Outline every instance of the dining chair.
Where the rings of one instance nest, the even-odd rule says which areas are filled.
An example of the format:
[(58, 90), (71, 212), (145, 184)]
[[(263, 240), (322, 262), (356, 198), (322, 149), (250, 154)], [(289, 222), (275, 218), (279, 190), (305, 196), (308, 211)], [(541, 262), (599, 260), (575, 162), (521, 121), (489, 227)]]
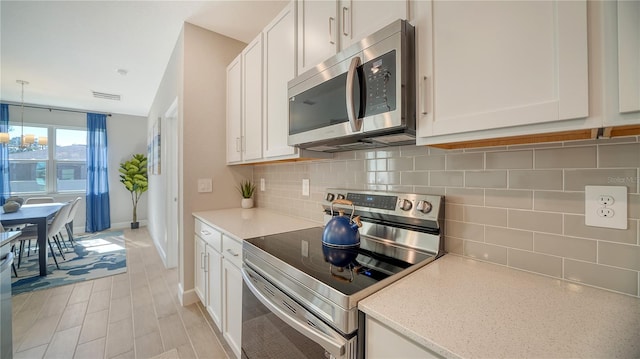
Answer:
[(24, 202), (24, 204), (33, 204), (50, 203), (54, 203), (54, 198), (52, 197), (29, 197), (31, 198), (27, 198)]
[(72, 203), (71, 208), (67, 217), (67, 222), (66, 220), (65, 226), (68, 236), (69, 241), (73, 246), (74, 244), (73, 229), (73, 221), (79, 207), (79, 203), (82, 199), (82, 197), (77, 197)]
[[(12, 269), (16, 278), (18, 277), (16, 268), (15, 263), (12, 263)], [(11, 243), (11, 247), (10, 251), (15, 253), (15, 241), (14, 239)], [(5, 231), (5, 230), (2, 224), (0, 222), (0, 233)]]
[[(72, 202), (66, 202), (58, 211), (50, 224), (48, 224), (48, 244), (53, 258), (57, 268), (59, 269), (59, 265), (54, 252), (52, 241), (56, 244), (62, 259), (65, 260), (64, 254), (58, 238), (67, 221), (67, 217), (71, 208)], [(18, 263), (17, 268), (20, 268), (21, 259), (25, 241), (33, 240), (37, 241), (37, 231), (36, 226), (29, 226), (24, 229), (18, 239), (20, 242), (20, 246), (18, 256)]]

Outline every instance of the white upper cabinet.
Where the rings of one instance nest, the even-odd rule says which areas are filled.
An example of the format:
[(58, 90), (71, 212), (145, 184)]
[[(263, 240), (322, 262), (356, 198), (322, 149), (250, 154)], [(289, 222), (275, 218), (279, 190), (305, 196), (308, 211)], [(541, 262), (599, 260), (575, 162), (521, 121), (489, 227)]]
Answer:
[[(586, 1), (417, 1), (415, 19), (417, 44), (418, 104), (418, 144), (430, 144), (448, 142), (497, 137), (496, 129), (514, 128), (518, 126), (547, 124), (566, 120), (586, 118), (589, 114), (587, 31)], [(481, 135), (465, 135), (483, 131)]]
[(603, 117), (604, 127), (615, 126), (636, 125), (640, 124), (640, 1), (605, 1), (597, 3), (600, 17), (598, 18), (602, 23), (602, 34), (603, 42), (601, 51), (603, 58), (605, 113)]
[(298, 38), (298, 74), (302, 73), (314, 67), (336, 53), (339, 40), (337, 18), (337, 2), (334, 0), (325, 0), (321, 1), (313, 0), (297, 0), (298, 14), (297, 34)]
[(264, 104), (263, 141), (262, 141), (264, 157), (268, 158), (280, 156), (293, 155), (297, 149), (287, 145), (288, 129), (288, 107), (287, 82), (294, 78), (296, 73), (295, 54), (295, 2), (290, 2), (280, 14), (263, 30), (264, 50)]
[(300, 74), (310, 69), (334, 55), (340, 50), (344, 49), (398, 19), (408, 19), (408, 0), (383, 0), (379, 1), (361, 0), (297, 0), (298, 10), (298, 73)]
[(619, 112), (623, 113), (640, 111), (640, 1), (617, 1), (618, 57), (619, 100)]
[(379, 1), (361, 0), (343, 0), (339, 2), (339, 19), (340, 49), (344, 49), (391, 23), (396, 19), (408, 19), (408, 2), (405, 0), (383, 0)]
[(243, 115), (243, 139), (242, 143), (243, 161), (248, 161), (262, 158), (262, 105), (263, 95), (262, 80), (263, 76), (262, 67), (262, 32), (242, 51), (242, 73), (243, 103), (242, 107)]
[(241, 54), (227, 66), (227, 87), (226, 118), (227, 158), (227, 163), (236, 163), (242, 160), (242, 80), (242, 75)]

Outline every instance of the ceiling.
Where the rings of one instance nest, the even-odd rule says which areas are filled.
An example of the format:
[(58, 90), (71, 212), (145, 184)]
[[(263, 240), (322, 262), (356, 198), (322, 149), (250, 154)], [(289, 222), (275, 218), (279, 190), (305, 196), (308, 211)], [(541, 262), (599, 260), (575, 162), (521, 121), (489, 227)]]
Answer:
[[(21, 86), (15, 80), (24, 80), (30, 83), (24, 87), (24, 102), (29, 104), (94, 111), (147, 116), (151, 105), (184, 22), (188, 22), (247, 43), (255, 37), (289, 1), (152, 1), (2, 1), (0, 3), (0, 100), (11, 102), (21, 102)], [(94, 98), (92, 91), (120, 95), (121, 101)], [(126, 75), (118, 74), (118, 69), (129, 71)]]

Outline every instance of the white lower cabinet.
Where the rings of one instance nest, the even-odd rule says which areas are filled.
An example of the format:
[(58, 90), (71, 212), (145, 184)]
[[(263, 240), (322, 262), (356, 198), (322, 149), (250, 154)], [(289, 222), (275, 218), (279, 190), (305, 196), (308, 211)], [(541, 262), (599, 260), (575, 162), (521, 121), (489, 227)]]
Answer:
[(392, 358), (402, 358), (406, 359), (415, 358), (426, 359), (443, 357), (425, 348), (380, 322), (367, 316), (366, 318), (365, 351), (367, 359)]
[(221, 327), (222, 321), (222, 257), (221, 253), (212, 247), (207, 246), (206, 251), (206, 255), (208, 267), (208, 278), (207, 285), (208, 303), (206, 307), (208, 312), (220, 331)]
[(242, 267), (242, 241), (228, 236), (215, 228), (195, 218), (195, 289), (196, 293), (234, 353), (238, 359), (241, 354), (242, 315), (242, 297), (243, 281), (240, 268)]
[(202, 303), (206, 305), (207, 303), (206, 277), (205, 266), (205, 254), (206, 243), (203, 239), (196, 235), (194, 241), (195, 239), (195, 287), (195, 291)]
[(225, 339), (233, 351), (237, 358), (240, 358), (241, 348), (242, 322), (242, 277), (240, 268), (235, 265), (232, 260), (225, 257), (223, 261), (223, 327), (222, 331)]

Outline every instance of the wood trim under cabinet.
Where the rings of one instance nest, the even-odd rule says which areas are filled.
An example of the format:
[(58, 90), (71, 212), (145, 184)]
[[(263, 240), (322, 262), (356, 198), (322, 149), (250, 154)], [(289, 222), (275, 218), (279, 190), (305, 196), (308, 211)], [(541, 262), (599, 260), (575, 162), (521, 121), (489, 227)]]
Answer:
[[(557, 142), (594, 139), (598, 138), (599, 129), (589, 129), (570, 131), (566, 131), (543, 134), (527, 135), (488, 139), (429, 145), (429, 146), (444, 149), (457, 149), (472, 148), (489, 147), (513, 145), (530, 144), (550, 142)], [(631, 125), (629, 126), (623, 126), (604, 128), (604, 138), (612, 137), (629, 136), (640, 135), (640, 125)]]

